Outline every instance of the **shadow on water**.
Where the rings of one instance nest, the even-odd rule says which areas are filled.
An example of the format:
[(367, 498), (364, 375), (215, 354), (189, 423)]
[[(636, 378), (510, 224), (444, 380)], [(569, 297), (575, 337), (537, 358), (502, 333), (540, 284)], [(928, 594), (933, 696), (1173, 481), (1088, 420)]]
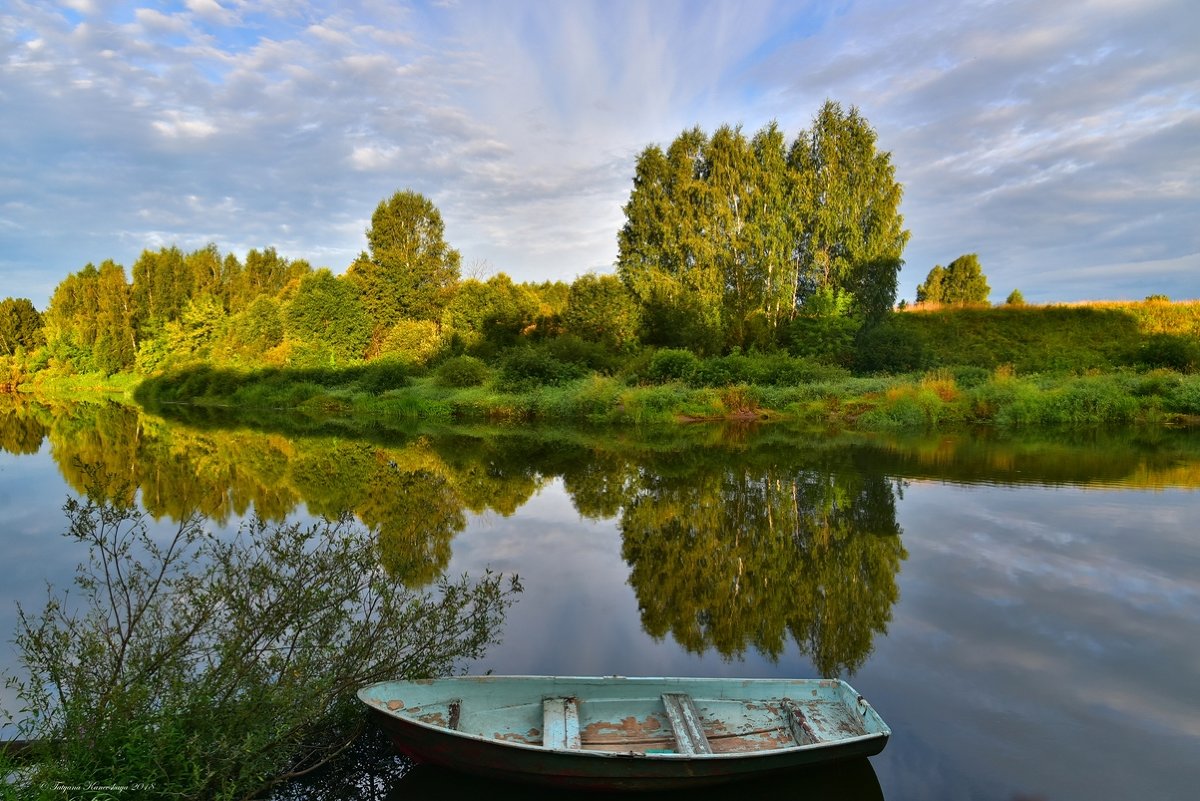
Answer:
[(833, 762), (770, 777), (687, 790), (634, 793), (589, 792), (502, 781), (466, 774), (427, 764), (413, 764), (393, 753), (385, 737), (374, 730), (362, 737), (347, 757), (316, 775), (289, 784), (274, 793), (268, 801), (436, 801), (449, 798), (473, 798), (482, 801), (547, 801), (568, 798), (590, 801), (610, 801), (648, 798), (683, 801), (727, 801), (732, 797), (751, 799), (771, 797), (783, 801), (846, 801), (882, 801), (884, 796), (873, 766), (867, 758)]
[(523, 785), (465, 775), (433, 766), (419, 765), (398, 781), (384, 798), (388, 801), (420, 801), (457, 797), (496, 800), (546, 801), (568, 797), (595, 801), (649, 797), (671, 801), (728, 801), (732, 796), (753, 799), (770, 797), (780, 800), (825, 801), (851, 799), (858, 801), (883, 800), (882, 790), (871, 763), (866, 758), (833, 763), (780, 776), (689, 790), (657, 791), (647, 794), (583, 792)]

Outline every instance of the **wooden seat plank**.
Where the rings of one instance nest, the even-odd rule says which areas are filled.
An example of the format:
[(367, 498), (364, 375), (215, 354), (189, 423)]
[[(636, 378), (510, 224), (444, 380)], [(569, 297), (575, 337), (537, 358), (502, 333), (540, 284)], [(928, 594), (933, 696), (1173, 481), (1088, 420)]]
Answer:
[(577, 699), (573, 697), (544, 698), (543, 705), (543, 747), (559, 749), (580, 749), (581, 741), (578, 714)]
[(701, 718), (690, 695), (686, 693), (666, 693), (661, 696), (668, 719), (676, 740), (679, 753), (691, 755), (700, 754), (712, 754), (712, 748), (703, 730)]

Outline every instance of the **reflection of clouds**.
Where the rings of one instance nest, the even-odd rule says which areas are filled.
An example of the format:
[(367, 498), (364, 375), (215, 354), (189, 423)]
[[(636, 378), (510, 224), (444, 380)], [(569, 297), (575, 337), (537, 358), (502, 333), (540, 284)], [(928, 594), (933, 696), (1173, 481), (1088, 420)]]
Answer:
[(983, 782), (1057, 798), (1177, 797), (1199, 777), (1193, 756), (1200, 737), (1200, 700), (1194, 687), (1200, 658), (1200, 550), (1190, 526), (1175, 522), (1195, 518), (1196, 494), (1177, 490), (1160, 491), (961, 487), (914, 482), (898, 510), (910, 556), (901, 577), (901, 600), (887, 639), (878, 645), (876, 658), (864, 674), (894, 686), (875, 705), (921, 722), (921, 735)]

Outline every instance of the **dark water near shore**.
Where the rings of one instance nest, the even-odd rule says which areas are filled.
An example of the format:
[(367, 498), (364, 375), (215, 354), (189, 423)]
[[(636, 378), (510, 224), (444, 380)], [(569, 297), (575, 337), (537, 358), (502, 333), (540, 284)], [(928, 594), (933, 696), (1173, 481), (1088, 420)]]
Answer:
[[(471, 670), (502, 673), (758, 676), (842, 675), (870, 700), (895, 731), (881, 756), (809, 776), (804, 786), (742, 787), (736, 792), (802, 797), (916, 799), (1186, 799), (1200, 786), (1200, 449), (1200, 435), (1184, 431), (1051, 432), (1011, 439), (985, 433), (909, 437), (816, 435), (779, 426), (601, 430), (492, 428), (415, 429), (401, 424), (347, 428), (306, 420), (262, 417), (250, 425), (195, 412), (173, 421), (114, 404), (41, 406), (0, 399), (0, 546), (6, 556), (0, 622), (7, 641), (15, 624), (15, 603), (39, 607), (48, 582), (66, 588), (80, 559), (60, 536), (64, 497), (82, 493), (90, 469), (109, 478), (98, 494), (130, 493), (164, 525), (198, 507), (215, 527), (232, 528), (251, 510), (276, 521), (351, 512), (376, 534), (388, 570), (417, 586), (448, 572), (516, 571), (526, 589), (509, 614), (503, 641)], [(407, 798), (524, 795), (526, 791), (421, 768), (405, 772), (369, 749), (311, 791), (309, 797)], [(6, 643), (0, 664), (12, 670), (15, 657)]]

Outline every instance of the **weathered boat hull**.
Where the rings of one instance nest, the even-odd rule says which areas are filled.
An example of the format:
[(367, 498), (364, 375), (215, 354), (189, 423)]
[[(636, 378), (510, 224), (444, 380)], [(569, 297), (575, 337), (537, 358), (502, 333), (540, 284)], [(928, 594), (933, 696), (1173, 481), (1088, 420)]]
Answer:
[(479, 676), (412, 682), (385, 682), (364, 688), (358, 693), (400, 751), (416, 759), (475, 774), (562, 787), (614, 790), (651, 790), (722, 783), (793, 771), (818, 763), (877, 754), (886, 744), (890, 731), (879, 716), (849, 685), (837, 680), (711, 679), (660, 679), (608, 677), (513, 677)]

